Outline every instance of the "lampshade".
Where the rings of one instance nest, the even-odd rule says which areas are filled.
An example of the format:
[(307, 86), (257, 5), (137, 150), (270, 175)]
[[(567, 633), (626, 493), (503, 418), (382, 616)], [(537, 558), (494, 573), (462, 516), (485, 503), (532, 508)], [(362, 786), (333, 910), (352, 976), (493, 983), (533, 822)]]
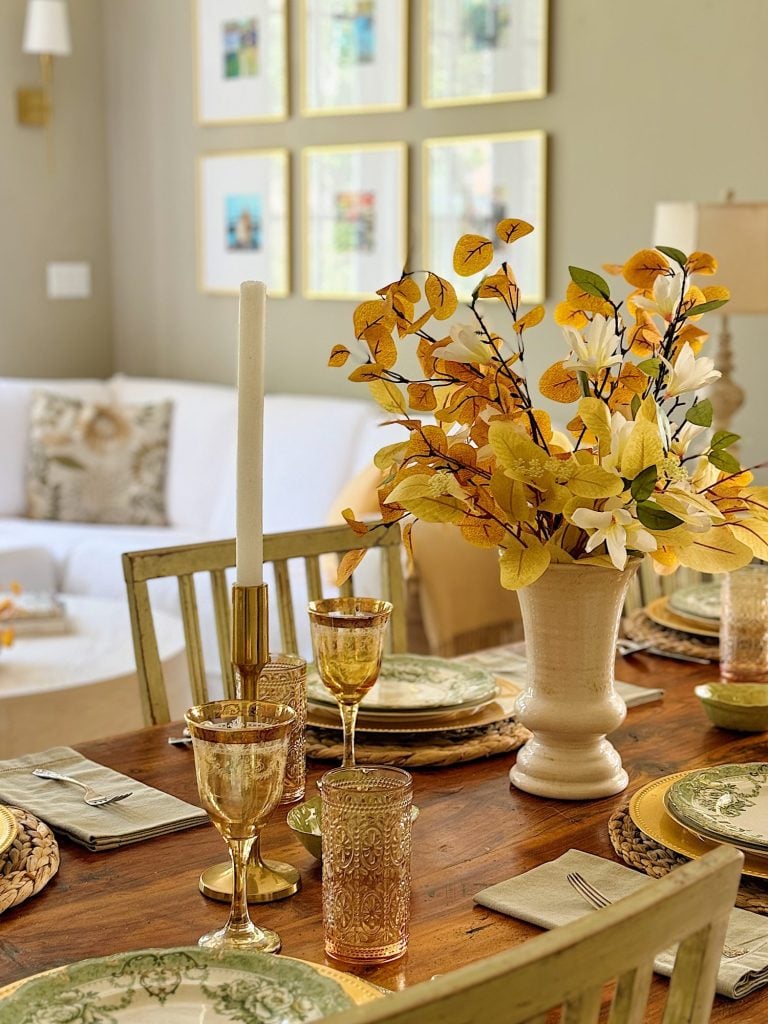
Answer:
[(71, 45), (68, 14), (66, 0), (28, 0), (23, 41), (23, 51), (27, 53), (63, 56), (71, 53)]
[(688, 202), (663, 202), (656, 205), (652, 243), (677, 247), (686, 253), (705, 251), (714, 255), (718, 262), (717, 281), (727, 286), (732, 294), (726, 309), (727, 313), (741, 314), (768, 313), (768, 203), (729, 202), (708, 204)]

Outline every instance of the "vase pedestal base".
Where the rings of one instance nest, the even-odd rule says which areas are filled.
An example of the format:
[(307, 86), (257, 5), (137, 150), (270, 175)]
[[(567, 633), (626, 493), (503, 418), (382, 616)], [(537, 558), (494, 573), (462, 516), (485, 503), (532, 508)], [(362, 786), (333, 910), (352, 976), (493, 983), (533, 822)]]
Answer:
[(612, 796), (622, 791), (628, 786), (628, 776), (622, 765), (620, 755), (606, 738), (578, 743), (572, 736), (560, 739), (539, 734), (527, 742), (518, 752), (516, 764), (510, 771), (510, 781), (516, 788), (534, 795), (553, 799), (584, 800)]

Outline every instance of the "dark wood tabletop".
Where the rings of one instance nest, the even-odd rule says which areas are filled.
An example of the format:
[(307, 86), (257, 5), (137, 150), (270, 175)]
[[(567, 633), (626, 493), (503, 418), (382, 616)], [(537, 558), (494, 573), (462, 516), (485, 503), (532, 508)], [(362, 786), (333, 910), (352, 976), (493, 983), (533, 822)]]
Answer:
[[(398, 989), (513, 946), (539, 932), (538, 928), (474, 905), (472, 896), (480, 890), (576, 848), (615, 860), (606, 827), (611, 813), (646, 782), (681, 769), (732, 761), (766, 760), (766, 734), (736, 734), (711, 727), (692, 691), (695, 683), (716, 677), (716, 669), (642, 655), (617, 663), (617, 675), (630, 682), (665, 687), (664, 700), (629, 709), (625, 724), (612, 736), (631, 778), (628, 791), (615, 797), (579, 803), (536, 798), (510, 788), (508, 773), (514, 754), (444, 769), (414, 771), (414, 799), (422, 812), (414, 829), (412, 911), (409, 950), (402, 960), (376, 968), (361, 968), (359, 974), (390, 989)], [(195, 944), (201, 934), (224, 923), (227, 907), (202, 897), (197, 886), (200, 869), (225, 858), (224, 843), (210, 824), (109, 852), (91, 853), (62, 838), (60, 872), (40, 894), (0, 917), (0, 985), (71, 961), (133, 949)], [(261, 843), (265, 856), (287, 860), (301, 869), (304, 887), (291, 899), (252, 908), (253, 919), (280, 932), (284, 954), (334, 966), (323, 954), (320, 868), (288, 829), (284, 809), (276, 810)], [(86, 756), (190, 802), (198, 803), (191, 750), (167, 745), (166, 738), (179, 732), (179, 725), (155, 727), (79, 746)], [(768, 989), (736, 1002), (718, 997), (712, 1020), (768, 1021)], [(312, 764), (309, 774), (309, 790), (325, 767)], [(654, 992), (663, 993), (667, 982), (657, 979)]]

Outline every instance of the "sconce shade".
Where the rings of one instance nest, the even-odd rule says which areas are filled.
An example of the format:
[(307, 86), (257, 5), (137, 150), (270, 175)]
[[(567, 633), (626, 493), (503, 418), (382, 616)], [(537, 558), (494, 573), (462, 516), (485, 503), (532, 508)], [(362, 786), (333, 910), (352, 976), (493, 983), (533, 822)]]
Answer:
[(28, 0), (23, 41), (23, 53), (44, 54), (56, 56), (63, 56), (71, 54), (71, 44), (68, 13), (66, 0)]
[(654, 244), (678, 247), (686, 253), (705, 251), (714, 255), (718, 261), (717, 281), (730, 289), (731, 299), (723, 311), (729, 314), (768, 314), (768, 203), (753, 203), (731, 202), (708, 204), (688, 202), (663, 202), (656, 205), (653, 234)]

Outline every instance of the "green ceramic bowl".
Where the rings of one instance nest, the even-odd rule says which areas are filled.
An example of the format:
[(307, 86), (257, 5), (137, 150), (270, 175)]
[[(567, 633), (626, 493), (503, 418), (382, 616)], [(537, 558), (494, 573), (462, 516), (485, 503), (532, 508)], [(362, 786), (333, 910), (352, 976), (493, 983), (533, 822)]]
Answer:
[(295, 806), (289, 811), (286, 819), (289, 826), (302, 844), (313, 857), (320, 860), (322, 855), (322, 838), (320, 829), (321, 813), (321, 796), (317, 795)]
[(695, 686), (695, 692), (704, 707), (707, 715), (714, 725), (735, 731), (754, 732), (762, 732), (768, 730), (768, 684), (736, 683), (713, 682)]

